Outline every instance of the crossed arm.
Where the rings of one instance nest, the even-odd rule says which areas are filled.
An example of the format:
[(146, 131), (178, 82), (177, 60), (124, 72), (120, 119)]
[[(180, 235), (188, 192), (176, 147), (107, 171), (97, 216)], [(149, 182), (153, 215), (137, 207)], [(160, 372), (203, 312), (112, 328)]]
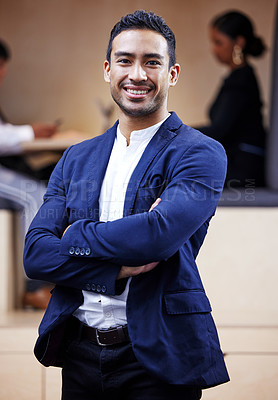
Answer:
[[(122, 267), (116, 279), (118, 280), (124, 278), (126, 278), (149, 272), (150, 271), (156, 267), (159, 263), (160, 262), (153, 262), (142, 266), (134, 267), (122, 266)], [(161, 199), (159, 197), (152, 205), (150, 208), (149, 212), (151, 211), (160, 203)]]
[[(171, 179), (161, 196), (161, 203), (155, 202), (150, 212), (144, 212), (128, 216), (115, 221), (107, 222), (94, 221), (90, 219), (77, 219), (66, 229), (68, 225), (66, 188), (61, 188), (61, 182), (68, 182), (63, 173), (65, 157), (58, 164), (50, 181), (44, 203), (31, 225), (26, 238), (26, 245), (24, 253), (24, 263), (27, 275), (31, 278), (45, 280), (58, 284), (74, 288), (86, 290), (86, 285), (91, 282), (103, 284), (107, 287), (107, 294), (115, 295), (115, 283), (117, 279), (146, 272), (155, 267), (158, 261), (169, 258), (214, 214), (221, 192), (225, 175), (225, 159), (220, 151), (220, 157), (215, 157), (215, 151), (211, 152), (208, 146), (202, 146), (185, 154), (176, 165), (172, 173)], [(71, 247), (88, 248), (92, 250), (84, 257), (68, 252)]]
[[(124, 266), (116, 262), (105, 260), (98, 258), (89, 258), (73, 257), (61, 254), (60, 248), (63, 235), (72, 225), (67, 226), (67, 220), (65, 202), (64, 196), (46, 196), (45, 201), (31, 225), (26, 238), (26, 243), (24, 251), (24, 266), (27, 274), (30, 278), (44, 280), (60, 285), (88, 291), (87, 286), (92, 283), (105, 285), (108, 295), (116, 295), (116, 281), (120, 279), (125, 278), (149, 271), (157, 266), (158, 262), (149, 263), (143, 264), (139, 267), (134, 267)], [(150, 212), (159, 203), (160, 199), (152, 205)]]
[[(134, 276), (151, 271), (153, 269), (160, 263), (158, 262), (153, 262), (140, 266), (134, 267), (122, 266), (120, 271), (116, 279), (117, 280)], [(149, 212), (151, 211), (160, 203), (161, 199), (159, 197), (152, 205), (150, 208)], [(70, 226), (70, 224), (65, 230), (63, 234), (64, 235), (67, 230)]]

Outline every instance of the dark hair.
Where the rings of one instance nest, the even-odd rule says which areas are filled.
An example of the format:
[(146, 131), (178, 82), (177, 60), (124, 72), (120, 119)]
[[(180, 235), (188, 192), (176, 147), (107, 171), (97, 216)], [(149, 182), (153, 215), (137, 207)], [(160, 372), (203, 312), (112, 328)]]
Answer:
[(138, 10), (133, 13), (122, 17), (120, 21), (116, 23), (111, 32), (108, 46), (106, 55), (106, 59), (110, 62), (111, 58), (112, 43), (115, 37), (125, 30), (138, 29), (145, 29), (152, 30), (162, 35), (166, 40), (168, 45), (169, 63), (169, 67), (173, 66), (176, 62), (175, 49), (176, 45), (174, 33), (172, 31), (165, 22), (163, 18), (157, 15), (152, 12), (147, 12), (143, 10)]
[(0, 41), (0, 59), (2, 59), (6, 61), (7, 61), (11, 58), (11, 54), (10, 50), (6, 44), (1, 40)]
[(254, 30), (253, 25), (250, 19), (244, 14), (238, 11), (230, 11), (218, 16), (211, 21), (211, 26), (216, 28), (220, 31), (228, 36), (232, 39), (235, 39), (239, 36), (243, 36), (246, 40), (246, 45), (242, 52), (245, 54), (249, 54), (255, 57), (262, 55), (266, 49), (266, 47), (262, 39), (254, 34)]

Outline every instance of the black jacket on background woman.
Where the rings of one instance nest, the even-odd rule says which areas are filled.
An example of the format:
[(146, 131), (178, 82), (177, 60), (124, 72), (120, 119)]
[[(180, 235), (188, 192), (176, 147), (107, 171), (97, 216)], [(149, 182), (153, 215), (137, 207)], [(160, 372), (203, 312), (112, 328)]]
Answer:
[(226, 182), (226, 186), (243, 186), (248, 187), (264, 185), (264, 157), (266, 133), (263, 125), (261, 109), (262, 103), (257, 81), (253, 69), (249, 64), (234, 70), (231, 73), (224, 81), (216, 98), (210, 108), (209, 115), (211, 122), (210, 126), (197, 127), (200, 131), (222, 143), (227, 153), (228, 161), (228, 168)]

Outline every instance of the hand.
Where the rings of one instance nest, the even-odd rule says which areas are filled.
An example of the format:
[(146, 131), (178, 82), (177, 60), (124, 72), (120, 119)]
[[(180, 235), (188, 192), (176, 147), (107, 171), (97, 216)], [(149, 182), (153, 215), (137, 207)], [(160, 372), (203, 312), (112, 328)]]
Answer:
[(153, 210), (161, 201), (161, 198), (157, 198), (153, 204), (151, 206), (149, 210), (149, 212)]
[(56, 131), (58, 126), (56, 124), (52, 124), (34, 123), (36, 124), (32, 124), (31, 126), (34, 132), (35, 138), (47, 138), (53, 136)]
[(160, 262), (154, 262), (142, 266), (134, 267), (122, 266), (120, 271), (116, 279), (118, 280), (123, 278), (127, 278), (131, 277), (148, 272), (155, 268), (159, 263)]
[[(118, 280), (119, 279), (126, 278), (134, 276), (151, 271), (153, 269), (160, 263), (158, 262), (154, 262), (142, 266), (134, 267), (122, 266), (122, 267), (116, 279)], [(161, 201), (161, 198), (158, 198), (151, 206), (149, 210), (149, 212), (153, 210)]]
[(63, 231), (62, 238), (66, 232), (71, 225), (68, 225), (64, 232)]

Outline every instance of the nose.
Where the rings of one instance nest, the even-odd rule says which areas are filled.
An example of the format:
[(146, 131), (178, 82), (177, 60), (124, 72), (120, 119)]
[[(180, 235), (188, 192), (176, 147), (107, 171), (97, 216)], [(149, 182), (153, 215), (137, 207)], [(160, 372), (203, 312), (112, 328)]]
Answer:
[(129, 78), (130, 80), (139, 82), (140, 81), (145, 81), (147, 80), (147, 76), (146, 72), (140, 63), (134, 63), (131, 67), (129, 71)]

